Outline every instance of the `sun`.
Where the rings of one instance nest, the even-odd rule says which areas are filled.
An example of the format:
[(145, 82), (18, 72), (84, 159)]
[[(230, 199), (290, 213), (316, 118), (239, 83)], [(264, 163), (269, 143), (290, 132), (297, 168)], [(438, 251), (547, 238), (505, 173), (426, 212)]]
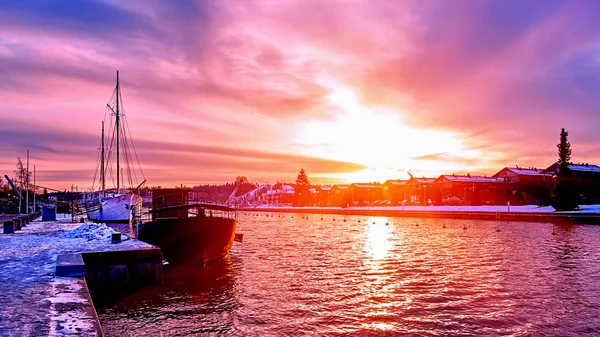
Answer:
[(362, 164), (368, 167), (366, 170), (337, 176), (350, 182), (367, 181), (383, 181), (389, 179), (396, 179), (401, 176), (400, 172), (410, 169), (417, 170), (420, 163), (411, 158), (437, 153), (458, 153), (463, 151), (462, 142), (449, 132), (413, 128), (401, 122), (404, 112), (396, 109), (363, 106), (355, 92), (350, 87), (336, 86), (327, 97), (330, 118), (325, 120), (317, 119), (308, 121), (300, 126), (297, 141), (303, 145), (304, 153), (308, 155)]

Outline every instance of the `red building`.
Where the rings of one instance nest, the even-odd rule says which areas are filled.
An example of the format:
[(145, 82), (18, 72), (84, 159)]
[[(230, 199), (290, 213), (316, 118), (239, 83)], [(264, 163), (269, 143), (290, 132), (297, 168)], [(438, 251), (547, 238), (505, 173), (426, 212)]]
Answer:
[(317, 204), (322, 207), (331, 206), (331, 191), (332, 187), (330, 186), (317, 186), (316, 190), (317, 192)]
[(389, 201), (392, 205), (396, 205), (401, 204), (402, 201), (407, 199), (407, 180), (387, 180), (383, 185), (383, 199)]
[(535, 168), (524, 168), (518, 167), (505, 167), (497, 173), (493, 175), (493, 178), (498, 178), (497, 185), (497, 201), (502, 204), (509, 202), (512, 204), (536, 204), (543, 203), (550, 199), (550, 195), (555, 183), (554, 175), (549, 173), (545, 173), (544, 170)]
[[(568, 164), (569, 176), (577, 187), (582, 195), (582, 203), (596, 203), (600, 202), (600, 167), (596, 165), (586, 163), (584, 164)], [(559, 163), (554, 163), (543, 171), (546, 173), (556, 175), (559, 173)]]
[(330, 191), (330, 201), (332, 206), (337, 206), (346, 207), (350, 205), (352, 201), (352, 198), (349, 189), (349, 185), (333, 185)]
[(480, 176), (462, 175), (456, 175), (442, 175), (435, 180), (435, 185), (434, 204), (453, 205), (471, 205), (492, 204), (496, 203), (496, 184), (497, 178)]
[(426, 200), (432, 200), (432, 196), (435, 196), (436, 192), (434, 188), (435, 186), (434, 184), (435, 178), (416, 178), (412, 177), (406, 184), (407, 193), (406, 193), (408, 197), (407, 204), (421, 205), (425, 205)]
[(353, 204), (359, 206), (369, 206), (375, 201), (379, 201), (383, 200), (383, 187), (378, 184), (372, 184), (352, 183), (349, 188)]

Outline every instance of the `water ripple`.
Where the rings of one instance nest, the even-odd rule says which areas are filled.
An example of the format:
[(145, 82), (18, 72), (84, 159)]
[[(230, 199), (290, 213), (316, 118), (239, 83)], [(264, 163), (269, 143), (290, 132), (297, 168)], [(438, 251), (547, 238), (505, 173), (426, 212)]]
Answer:
[(309, 217), (287, 214), (284, 218), (259, 218), (251, 215), (241, 216), (239, 229), (244, 235), (244, 244), (235, 244), (229, 257), (204, 268), (182, 267), (167, 271), (165, 284), (146, 288), (99, 312), (107, 336), (130, 336), (147, 335), (180, 336), (209, 334), (250, 336), (281, 335), (339, 335), (502, 336), (557, 335), (564, 336), (597, 335), (600, 331), (600, 227), (577, 225), (554, 225), (545, 223), (492, 222), (464, 220), (417, 219), (347, 216), (345, 222), (338, 216)]

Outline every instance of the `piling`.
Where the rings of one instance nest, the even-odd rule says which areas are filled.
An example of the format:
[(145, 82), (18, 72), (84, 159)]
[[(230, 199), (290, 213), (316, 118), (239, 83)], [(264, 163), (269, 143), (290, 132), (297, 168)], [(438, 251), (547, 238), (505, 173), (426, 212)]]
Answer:
[(15, 232), (15, 225), (14, 221), (5, 221), (3, 225), (3, 233), (6, 234), (11, 234)]

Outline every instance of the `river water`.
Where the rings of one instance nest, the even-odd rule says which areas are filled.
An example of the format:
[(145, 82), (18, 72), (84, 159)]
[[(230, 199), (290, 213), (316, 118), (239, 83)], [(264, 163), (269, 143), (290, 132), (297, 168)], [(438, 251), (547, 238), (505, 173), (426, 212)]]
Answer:
[(112, 306), (98, 311), (106, 336), (190, 336), (201, 335), (282, 336), (310, 334), (336, 336), (390, 335), (399, 336), (569, 336), (600, 335), (600, 226), (563, 224), (477, 221), (473, 220), (420, 219), (355, 216), (321, 215), (250, 213), (241, 213), (237, 232), (244, 234), (244, 243), (235, 242), (229, 257), (203, 267), (168, 267), (163, 284), (148, 287), (128, 296)]

